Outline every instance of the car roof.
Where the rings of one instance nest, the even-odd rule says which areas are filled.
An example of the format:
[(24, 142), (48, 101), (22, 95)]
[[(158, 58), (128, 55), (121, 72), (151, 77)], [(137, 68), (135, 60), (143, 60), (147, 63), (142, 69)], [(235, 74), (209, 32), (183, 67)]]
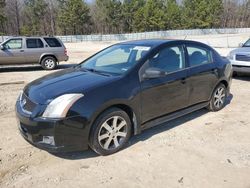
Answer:
[(13, 39), (26, 38), (57, 38), (53, 36), (13, 36), (15, 37), (10, 37), (7, 39)]
[(186, 40), (176, 39), (143, 39), (145, 40), (140, 40), (128, 41), (119, 43), (119, 44), (130, 45), (134, 45), (149, 46), (154, 47), (164, 44), (175, 42), (186, 42), (184, 43), (188, 42), (190, 44), (196, 44), (203, 45), (207, 46), (207, 45), (197, 41)]
[(167, 43), (171, 41), (172, 41), (174, 40), (162, 39), (145, 39), (143, 40), (135, 40), (123, 42), (122, 42), (118, 44), (131, 45), (135, 45), (150, 46), (157, 46), (162, 44)]

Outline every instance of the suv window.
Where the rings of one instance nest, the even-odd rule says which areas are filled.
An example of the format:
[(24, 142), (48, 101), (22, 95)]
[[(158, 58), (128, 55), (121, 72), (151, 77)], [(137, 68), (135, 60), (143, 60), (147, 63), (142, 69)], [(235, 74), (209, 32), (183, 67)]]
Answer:
[(43, 48), (44, 46), (43, 41), (42, 43), (41, 39), (26, 39), (26, 42), (27, 48)]
[(22, 47), (22, 39), (13, 39), (9, 40), (6, 44), (5, 42), (4, 46), (7, 50), (8, 49), (21, 49)]
[(202, 65), (203, 64), (210, 63), (211, 61), (211, 52), (208, 50), (201, 47), (199, 47), (187, 46), (188, 55), (189, 59), (189, 63), (191, 67), (194, 66)]
[(181, 46), (175, 46), (173, 47), (167, 47), (159, 51), (149, 62), (149, 66), (152, 67), (161, 69), (168, 73), (174, 72), (185, 68), (185, 64), (183, 47)]
[(55, 38), (50, 38), (52, 37), (49, 38), (48, 37), (44, 38), (44, 39), (50, 47), (62, 47), (61, 43)]

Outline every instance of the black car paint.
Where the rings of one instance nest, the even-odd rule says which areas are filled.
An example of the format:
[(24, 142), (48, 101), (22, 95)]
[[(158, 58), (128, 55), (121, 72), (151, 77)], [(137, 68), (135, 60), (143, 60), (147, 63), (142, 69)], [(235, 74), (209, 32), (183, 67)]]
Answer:
[[(24, 92), (33, 102), (38, 104), (30, 117), (23, 113), (20, 107), (20, 101), (17, 101), (16, 106), (17, 116), (20, 122), (20, 129), (25, 139), (38, 147), (51, 151), (70, 151), (87, 149), (91, 126), (97, 117), (105, 110), (113, 106), (119, 107), (127, 112), (133, 122), (134, 134), (138, 134), (144, 129), (163, 122), (168, 119), (172, 119), (193, 110), (196, 110), (203, 107), (206, 102), (210, 100), (211, 95), (215, 87), (221, 82), (225, 83), (229, 91), (231, 80), (231, 66), (228, 60), (222, 58), (218, 53), (208, 46), (198, 42), (178, 40), (179, 41), (159, 40), (144, 40), (121, 43), (124, 44), (133, 44), (153, 47), (133, 68), (123, 75), (110, 76), (99, 74), (75, 67), (60, 71), (41, 78), (32, 82), (25, 87)], [(186, 52), (185, 57), (186, 68), (180, 71), (168, 74), (164, 77), (156, 79), (143, 79), (143, 71), (145, 62), (156, 54), (158, 50), (170, 45), (183, 45), (184, 49), (186, 45), (197, 45), (211, 50), (213, 62), (195, 67), (189, 68), (189, 61)], [(46, 107), (49, 102), (57, 97), (67, 93), (83, 93), (85, 96), (78, 100), (70, 109), (65, 119), (44, 119), (41, 116)], [(55, 139), (56, 147), (51, 147), (43, 144), (39, 144), (39, 137), (42, 135), (54, 135)], [(200, 108), (193, 107), (195, 103)], [(169, 117), (164, 120), (164, 116)], [(189, 110), (190, 105), (192, 110)]]

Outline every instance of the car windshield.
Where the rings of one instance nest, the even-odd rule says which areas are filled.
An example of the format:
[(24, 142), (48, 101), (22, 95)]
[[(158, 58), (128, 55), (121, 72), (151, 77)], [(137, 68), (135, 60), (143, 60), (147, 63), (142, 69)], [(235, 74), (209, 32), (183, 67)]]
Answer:
[(242, 46), (245, 47), (250, 47), (250, 39)]
[(118, 74), (120, 75), (125, 73), (133, 67), (142, 57), (146, 55), (146, 53), (152, 48), (148, 46), (129, 45), (123, 44), (118, 44), (120, 45), (115, 45), (108, 48), (104, 50), (87, 60), (80, 64), (81, 68), (82, 68), (95, 72), (100, 72), (114, 74)]

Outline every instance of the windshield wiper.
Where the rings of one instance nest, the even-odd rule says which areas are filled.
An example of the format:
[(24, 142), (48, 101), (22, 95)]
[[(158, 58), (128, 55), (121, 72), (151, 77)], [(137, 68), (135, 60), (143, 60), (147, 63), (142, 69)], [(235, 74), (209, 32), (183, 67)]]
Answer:
[(86, 68), (84, 67), (83, 69), (87, 70), (87, 71), (95, 73), (106, 76), (112, 76), (112, 75), (102, 71), (94, 69), (95, 68)]

